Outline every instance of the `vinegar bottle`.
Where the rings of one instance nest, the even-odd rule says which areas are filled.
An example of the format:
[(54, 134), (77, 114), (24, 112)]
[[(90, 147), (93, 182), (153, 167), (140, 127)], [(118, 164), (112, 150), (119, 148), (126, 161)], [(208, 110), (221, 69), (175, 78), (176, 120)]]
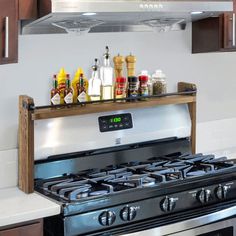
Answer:
[(100, 69), (100, 73), (102, 84), (102, 99), (105, 100), (113, 99), (114, 97), (114, 90), (113, 77), (113, 73), (114, 69), (111, 67), (110, 62), (110, 58), (109, 49), (107, 45), (106, 50), (106, 51), (104, 55), (104, 62), (103, 66)]
[(92, 75), (90, 81), (89, 79), (88, 94), (90, 97), (91, 101), (99, 101), (101, 98), (101, 79), (99, 78), (98, 63), (98, 59), (95, 59), (95, 64), (92, 68)]

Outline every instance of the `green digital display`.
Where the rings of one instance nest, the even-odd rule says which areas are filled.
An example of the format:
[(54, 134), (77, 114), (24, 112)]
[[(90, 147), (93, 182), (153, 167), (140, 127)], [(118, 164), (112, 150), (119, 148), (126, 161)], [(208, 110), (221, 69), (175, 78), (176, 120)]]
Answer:
[(121, 117), (115, 117), (110, 119), (110, 123), (121, 123), (122, 120)]

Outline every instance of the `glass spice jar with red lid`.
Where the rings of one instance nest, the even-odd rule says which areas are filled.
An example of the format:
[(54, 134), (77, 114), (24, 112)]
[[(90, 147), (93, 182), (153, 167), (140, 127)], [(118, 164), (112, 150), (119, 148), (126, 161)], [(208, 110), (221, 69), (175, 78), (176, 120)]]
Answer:
[[(125, 77), (117, 77), (116, 79), (115, 94), (115, 98), (117, 99), (126, 98), (127, 94), (126, 92), (127, 82), (126, 84), (127, 80)], [(125, 102), (125, 100), (119, 100), (116, 102)]]
[(147, 97), (149, 94), (148, 85), (148, 81), (149, 79), (147, 75), (140, 75), (139, 78), (139, 96), (144, 98), (140, 98), (140, 100), (146, 100), (149, 99), (144, 97)]

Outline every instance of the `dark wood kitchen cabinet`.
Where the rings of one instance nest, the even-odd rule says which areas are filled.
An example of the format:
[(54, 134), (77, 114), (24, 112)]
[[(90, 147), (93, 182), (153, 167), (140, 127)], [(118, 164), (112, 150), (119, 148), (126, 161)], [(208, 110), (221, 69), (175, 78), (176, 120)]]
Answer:
[(0, 64), (15, 63), (17, 62), (18, 56), (18, 0), (0, 0), (0, 53)]
[(20, 224), (10, 226), (3, 229), (0, 228), (0, 236), (43, 236), (43, 221), (41, 220), (36, 220), (38, 221), (33, 221)]
[(225, 13), (217, 17), (212, 17), (194, 22), (192, 24), (192, 53), (216, 52), (236, 51), (236, 0), (234, 2), (234, 11), (229, 13)]
[(18, 20), (26, 20), (33, 19), (37, 18), (37, 0), (0, 0), (0, 64), (4, 64), (15, 63), (18, 61), (18, 29), (19, 31), (18, 24)]

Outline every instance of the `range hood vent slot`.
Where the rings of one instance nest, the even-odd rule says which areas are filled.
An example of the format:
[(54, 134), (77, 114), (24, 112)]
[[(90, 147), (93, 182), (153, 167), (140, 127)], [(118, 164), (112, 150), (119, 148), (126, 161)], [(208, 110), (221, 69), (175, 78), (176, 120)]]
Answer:
[(69, 20), (54, 22), (51, 24), (53, 25), (60, 28), (64, 29), (67, 33), (74, 34), (83, 34), (88, 33), (91, 29), (92, 28), (96, 26), (100, 25), (104, 23), (103, 21), (95, 20), (91, 20), (81, 19), (77, 21)]
[(142, 22), (143, 24), (148, 26), (152, 28), (154, 32), (166, 32), (168, 31), (185, 29), (186, 23), (185, 24), (185, 19), (166, 18), (165, 18), (161, 18), (157, 19), (147, 20)]

